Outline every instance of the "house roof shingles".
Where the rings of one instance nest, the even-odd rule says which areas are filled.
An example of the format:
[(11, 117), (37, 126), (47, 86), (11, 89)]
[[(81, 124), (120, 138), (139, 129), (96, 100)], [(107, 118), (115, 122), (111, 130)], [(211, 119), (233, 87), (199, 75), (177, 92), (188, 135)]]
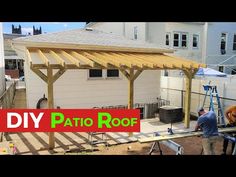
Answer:
[(70, 30), (61, 32), (57, 32), (45, 34), (36, 35), (32, 36), (22, 37), (15, 39), (13, 41), (26, 43), (38, 43), (65, 44), (71, 44), (86, 45), (107, 46), (117, 47), (138, 48), (156, 49), (165, 50), (169, 53), (170, 51), (172, 54), (172, 50), (158, 47), (157, 45), (137, 40), (128, 39), (122, 36), (93, 29), (92, 30), (82, 29), (78, 29), (74, 30)]

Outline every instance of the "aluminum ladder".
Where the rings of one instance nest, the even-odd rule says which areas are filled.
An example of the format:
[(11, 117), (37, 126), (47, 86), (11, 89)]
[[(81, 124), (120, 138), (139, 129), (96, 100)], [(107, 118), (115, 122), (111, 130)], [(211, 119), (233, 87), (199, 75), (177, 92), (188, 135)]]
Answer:
[[(209, 108), (209, 111), (213, 111), (217, 110), (217, 122), (220, 126), (221, 125), (225, 126), (224, 114), (221, 104), (219, 96), (217, 89), (217, 86), (211, 86), (209, 81), (209, 84), (207, 85), (203, 85), (205, 93), (205, 95), (202, 107), (205, 108)], [(210, 103), (209, 107), (205, 107), (206, 97), (209, 96), (210, 96)], [(208, 91), (211, 94), (209, 95), (208, 96)], [(216, 101), (213, 99), (216, 98)], [(214, 107), (217, 106), (216, 108)]]

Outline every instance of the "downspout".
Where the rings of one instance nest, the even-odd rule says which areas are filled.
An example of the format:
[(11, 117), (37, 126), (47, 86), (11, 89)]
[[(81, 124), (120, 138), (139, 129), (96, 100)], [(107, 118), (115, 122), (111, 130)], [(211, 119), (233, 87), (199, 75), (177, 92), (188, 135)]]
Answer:
[(149, 26), (148, 22), (145, 22), (145, 41), (148, 42), (148, 38)]
[(125, 23), (126, 22), (123, 22), (123, 34), (124, 38), (126, 35), (125, 32), (126, 34)]
[(207, 55), (207, 45), (208, 31), (208, 22), (205, 22), (204, 26), (203, 27), (203, 31), (202, 42), (203, 40), (202, 45), (202, 63), (207, 64), (206, 62), (208, 61), (206, 61)]

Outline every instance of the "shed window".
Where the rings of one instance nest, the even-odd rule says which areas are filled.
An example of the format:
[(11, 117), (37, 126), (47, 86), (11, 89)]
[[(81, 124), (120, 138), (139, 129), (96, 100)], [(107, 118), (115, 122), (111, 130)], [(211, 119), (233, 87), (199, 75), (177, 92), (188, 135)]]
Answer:
[(102, 69), (90, 69), (89, 72), (89, 77), (92, 78), (101, 78), (102, 76)]
[(119, 70), (117, 69), (108, 69), (107, 72), (107, 77), (119, 77)]

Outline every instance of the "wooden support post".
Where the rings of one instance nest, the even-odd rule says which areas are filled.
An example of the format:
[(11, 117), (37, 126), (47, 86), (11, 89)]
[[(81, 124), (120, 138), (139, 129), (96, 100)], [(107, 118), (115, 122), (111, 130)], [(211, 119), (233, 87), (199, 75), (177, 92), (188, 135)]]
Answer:
[[(52, 109), (54, 108), (54, 104), (53, 89), (53, 70), (50, 65), (47, 69), (47, 76), (48, 78), (47, 83), (48, 99), (48, 109)], [(55, 143), (54, 132), (49, 132), (49, 149), (53, 149), (55, 147)]]
[[(134, 74), (134, 69), (131, 68), (129, 72), (129, 75), (130, 77), (128, 81), (129, 82), (128, 87), (128, 91), (129, 89), (128, 94), (128, 109), (133, 109), (134, 97), (134, 82), (133, 78)], [(131, 132), (129, 132), (129, 136), (133, 136), (133, 133)]]
[[(128, 109), (133, 109), (134, 99), (134, 82), (137, 77), (141, 74), (143, 70), (139, 70), (135, 72), (137, 73), (134, 73), (134, 69), (133, 68), (129, 69), (129, 74), (125, 69), (121, 69), (121, 68), (119, 69), (128, 80)], [(133, 133), (131, 132), (130, 131), (129, 136), (133, 136)]]
[(184, 122), (185, 128), (189, 128), (190, 126), (190, 116), (191, 100), (191, 95), (192, 81), (193, 73), (189, 71), (184, 71), (184, 72), (186, 76), (186, 86), (185, 101), (185, 113)]
[(134, 92), (133, 94), (134, 90), (134, 82), (133, 78), (134, 74), (134, 69), (130, 69), (130, 74), (129, 72), (130, 78), (128, 82), (129, 82), (128, 89), (129, 89), (128, 102), (128, 109), (133, 109), (133, 104)]

